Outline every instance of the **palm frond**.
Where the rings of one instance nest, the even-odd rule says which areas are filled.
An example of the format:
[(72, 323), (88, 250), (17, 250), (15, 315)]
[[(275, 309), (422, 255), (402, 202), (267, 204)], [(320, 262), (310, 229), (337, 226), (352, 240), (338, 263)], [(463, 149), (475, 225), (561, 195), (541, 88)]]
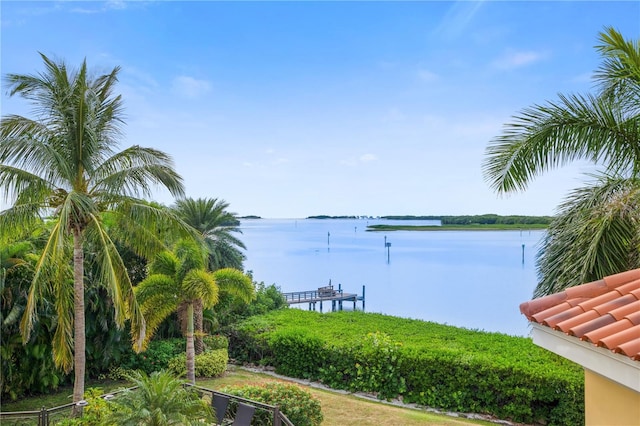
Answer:
[(640, 118), (636, 116), (628, 116), (626, 111), (618, 103), (606, 98), (599, 98), (592, 96), (561, 96), (559, 101), (536, 106), (526, 109), (514, 118), (513, 122), (506, 125), (502, 135), (491, 141), (486, 150), (486, 156), (482, 166), (485, 178), (495, 190), (502, 193), (523, 190), (533, 178), (547, 171), (580, 159), (604, 163), (611, 171), (631, 170), (635, 164), (640, 164), (640, 152), (637, 148), (637, 142), (640, 138)]
[(208, 308), (214, 305), (218, 302), (218, 297), (219, 289), (214, 277), (212, 274), (202, 269), (191, 269), (186, 275), (183, 281), (182, 280), (181, 290), (184, 295), (183, 298), (188, 301), (192, 301), (198, 299), (202, 300), (203, 308)]
[(547, 231), (536, 260), (539, 282), (534, 293), (536, 297), (561, 291), (567, 288), (640, 266), (637, 257), (632, 254), (638, 251), (638, 238), (640, 234), (640, 218), (636, 215), (640, 204), (640, 187), (637, 180), (619, 177), (604, 175), (590, 185), (573, 191), (561, 205), (559, 211)]
[(606, 27), (604, 31), (600, 33), (596, 48), (603, 57), (603, 61), (594, 76), (596, 80), (600, 85), (600, 89), (604, 96), (632, 96), (634, 100), (636, 115), (638, 111), (640, 98), (640, 41), (625, 40), (621, 33), (610, 27)]
[(114, 316), (117, 326), (122, 327), (126, 319), (131, 320), (131, 330), (134, 347), (141, 349), (145, 334), (146, 327), (144, 317), (136, 300), (132, 284), (127, 273), (127, 270), (115, 245), (100, 222), (98, 217), (92, 216), (91, 224), (87, 229), (86, 237), (96, 241), (95, 248), (95, 255), (99, 272), (98, 280), (106, 289), (112, 301), (114, 310)]
[[(56, 326), (52, 343), (54, 363), (58, 368), (62, 368), (67, 374), (73, 369), (74, 361), (73, 349), (74, 345), (74, 294), (73, 281), (68, 274), (61, 273), (56, 276), (54, 284), (54, 292), (52, 296), (55, 298)], [(62, 273), (62, 268), (58, 270)]]
[(95, 170), (95, 180), (90, 191), (108, 193), (116, 191), (121, 194), (126, 194), (133, 197), (147, 197), (152, 195), (152, 185), (162, 185), (169, 190), (172, 195), (179, 197), (184, 195), (184, 188), (181, 177), (175, 172), (173, 161), (167, 153), (150, 148), (145, 148), (137, 146), (133, 146), (114, 155), (101, 164), (99, 168)]
[(170, 314), (176, 310), (180, 299), (180, 290), (176, 282), (172, 277), (161, 274), (154, 274), (149, 276), (133, 289), (146, 323), (146, 333), (143, 340), (143, 346), (145, 346), (154, 334), (158, 327)]
[(110, 230), (116, 240), (131, 248), (136, 254), (151, 259), (160, 251), (167, 249), (164, 241), (175, 241), (181, 238), (191, 238), (198, 239), (199, 237), (196, 231), (182, 220), (170, 209), (140, 200), (128, 197), (110, 197), (106, 199), (100, 197), (101, 202), (110, 205), (110, 212), (115, 223)]
[(179, 266), (179, 261), (176, 255), (169, 251), (165, 251), (157, 254), (152, 261), (149, 266), (149, 272), (152, 274), (160, 274), (171, 277), (176, 277)]
[(255, 288), (250, 277), (246, 275), (241, 271), (233, 268), (224, 268), (216, 271), (213, 274), (218, 285), (221, 291), (241, 300), (245, 303), (248, 303), (255, 298)]

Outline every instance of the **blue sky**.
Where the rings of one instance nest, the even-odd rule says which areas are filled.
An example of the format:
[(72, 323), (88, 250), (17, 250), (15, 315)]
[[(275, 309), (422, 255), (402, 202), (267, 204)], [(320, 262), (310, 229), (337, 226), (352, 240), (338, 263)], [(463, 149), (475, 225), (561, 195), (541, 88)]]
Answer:
[[(203, 1), (15, 2), (2, 0), (1, 5), (1, 72), (5, 73), (36, 73), (43, 70), (38, 51), (76, 68), (84, 58), (96, 74), (121, 66), (119, 90), (125, 101), (127, 122), (121, 148), (136, 144), (162, 149), (173, 157), (189, 196), (224, 198), (236, 214), (277, 218), (328, 215), (551, 214), (570, 189), (581, 185), (592, 166), (580, 162), (537, 178), (525, 192), (505, 197), (494, 194), (483, 179), (481, 169), (485, 148), (514, 114), (526, 107), (556, 99), (558, 93), (592, 93), (592, 73), (601, 61), (593, 46), (604, 26), (612, 26), (636, 41), (640, 35), (640, 1), (539, 2), (503, 1), (323, 2), (213, 2)], [(1, 112), (29, 115), (29, 105), (2, 90)], [(159, 190), (153, 198), (168, 205), (173, 201), (169, 195)]]

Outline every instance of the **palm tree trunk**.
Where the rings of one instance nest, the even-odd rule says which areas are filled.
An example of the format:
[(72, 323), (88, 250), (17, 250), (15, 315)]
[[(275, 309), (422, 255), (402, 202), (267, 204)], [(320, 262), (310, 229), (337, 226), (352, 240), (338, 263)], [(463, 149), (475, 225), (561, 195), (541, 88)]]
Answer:
[[(84, 394), (86, 358), (85, 325), (84, 280), (84, 258), (82, 246), (82, 234), (80, 230), (74, 229), (73, 234), (74, 252), (73, 256), (74, 268), (74, 381), (73, 402), (77, 402), (83, 399)], [(79, 411), (74, 408), (74, 412)]]
[(189, 301), (187, 308), (187, 322), (186, 345), (186, 358), (187, 380), (190, 384), (195, 384), (195, 360), (194, 337), (194, 314), (193, 303)]
[(195, 354), (198, 355), (204, 352), (203, 331), (203, 304), (201, 299), (197, 299), (194, 303), (194, 330), (195, 334), (194, 339)]

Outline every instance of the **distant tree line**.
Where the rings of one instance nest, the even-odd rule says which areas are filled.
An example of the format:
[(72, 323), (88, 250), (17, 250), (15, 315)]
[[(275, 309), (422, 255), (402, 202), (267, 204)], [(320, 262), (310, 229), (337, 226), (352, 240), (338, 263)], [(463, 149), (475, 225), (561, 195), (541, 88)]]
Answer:
[(550, 216), (526, 216), (518, 215), (502, 216), (494, 214), (486, 214), (482, 215), (445, 216), (383, 216), (382, 219), (397, 220), (440, 220), (442, 225), (477, 225), (496, 224), (515, 225), (520, 224), (524, 225), (539, 224), (548, 225), (554, 218)]
[(357, 216), (339, 216), (321, 215), (317, 215), (315, 216), (310, 216), (306, 218), (309, 219), (356, 219), (359, 217)]

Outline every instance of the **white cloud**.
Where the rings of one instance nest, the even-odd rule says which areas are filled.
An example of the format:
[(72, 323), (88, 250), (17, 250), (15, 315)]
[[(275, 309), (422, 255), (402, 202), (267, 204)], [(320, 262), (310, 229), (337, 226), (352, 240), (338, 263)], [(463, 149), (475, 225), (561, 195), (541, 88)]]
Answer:
[(126, 2), (122, 0), (108, 0), (102, 4), (97, 2), (91, 6), (96, 8), (76, 7), (69, 10), (73, 13), (88, 14), (92, 14), (101, 13), (112, 10), (123, 10), (127, 8)]
[(532, 64), (544, 59), (546, 56), (543, 52), (527, 51), (511, 51), (504, 54), (504, 55), (493, 62), (493, 67), (504, 70), (511, 70)]
[(377, 160), (377, 158), (374, 154), (368, 153), (361, 156), (360, 159), (361, 162), (368, 162)]
[(205, 80), (200, 80), (187, 76), (178, 76), (173, 80), (172, 91), (180, 96), (192, 99), (197, 98), (205, 94), (211, 90), (211, 84)]
[(432, 72), (427, 70), (422, 69), (418, 71), (418, 78), (423, 81), (427, 82), (431, 82), (436, 81), (439, 77), (438, 75)]
[(448, 39), (454, 39), (464, 34), (466, 29), (472, 21), (475, 15), (481, 7), (484, 1), (457, 1), (453, 2), (446, 14), (435, 31)]
[(383, 118), (384, 123), (385, 122), (393, 122), (402, 121), (406, 118), (402, 111), (399, 108), (395, 107), (391, 107)]

